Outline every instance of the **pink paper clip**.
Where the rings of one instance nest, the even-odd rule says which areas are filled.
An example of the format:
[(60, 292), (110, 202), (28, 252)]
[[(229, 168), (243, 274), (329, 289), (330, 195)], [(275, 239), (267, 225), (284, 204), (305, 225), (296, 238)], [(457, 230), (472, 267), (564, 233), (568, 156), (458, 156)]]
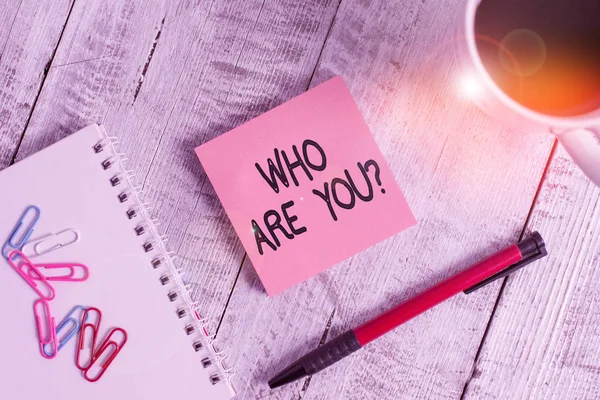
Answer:
[[(40, 351), (43, 357), (47, 359), (53, 359), (57, 354), (58, 345), (55, 326), (55, 318), (52, 317), (49, 304), (46, 300), (38, 299), (34, 304), (34, 313), (36, 320), (39, 342)], [(39, 303), (43, 305), (46, 316), (45, 317), (45, 324), (48, 338), (44, 334), (44, 330), (42, 322), (42, 317), (40, 313), (38, 313), (38, 307)], [(49, 356), (44, 350), (44, 345), (52, 345), (53, 351)]]
[[(76, 353), (76, 365), (78, 369), (85, 371), (91, 366), (94, 361), (96, 344), (102, 318), (102, 314), (100, 310), (94, 307), (90, 307), (83, 313), (81, 323), (81, 329), (79, 333), (79, 338), (78, 345)], [(92, 341), (91, 346), (88, 351), (89, 353), (88, 362), (86, 366), (82, 366), (80, 362), (80, 355), (84, 349), (85, 343), (85, 339), (86, 331), (88, 328), (92, 329), (93, 333)], [(87, 323), (88, 313), (91, 311), (97, 312), (98, 318), (96, 323)]]
[[(127, 342), (128, 338), (127, 332), (121, 328), (114, 328), (109, 333), (104, 341), (100, 346), (99, 350), (95, 353), (92, 361), (88, 368), (84, 372), (84, 378), (90, 382), (97, 382), (103, 375)], [(115, 332), (121, 332), (123, 336), (123, 340), (120, 344), (115, 341), (111, 340), (111, 338)], [(97, 370), (97, 375), (90, 377), (89, 374), (91, 372), (95, 373)], [(110, 354), (107, 357), (106, 354)]]
[[(86, 281), (89, 276), (89, 268), (83, 264), (73, 263), (62, 263), (58, 264), (36, 264), (35, 266), (39, 269), (43, 269), (52, 271), (61, 270), (69, 270), (64, 274), (56, 274), (48, 272), (44, 274), (45, 278), (49, 281), (81, 282)], [(76, 277), (77, 268), (83, 272), (83, 277)], [(31, 273), (32, 269), (29, 272), (29, 277), (35, 280), (40, 279), (35, 276), (36, 275)]]
[[(48, 280), (30, 260), (19, 250), (13, 250), (8, 257), (8, 262), (15, 270), (32, 288), (40, 297), (41, 299), (49, 301), (55, 298), (55, 293), (54, 289)], [(41, 282), (47, 293), (43, 293), (36, 281)], [(23, 261), (17, 264), (17, 261), (20, 257)], [(31, 277), (32, 273), (36, 278), (32, 279)]]

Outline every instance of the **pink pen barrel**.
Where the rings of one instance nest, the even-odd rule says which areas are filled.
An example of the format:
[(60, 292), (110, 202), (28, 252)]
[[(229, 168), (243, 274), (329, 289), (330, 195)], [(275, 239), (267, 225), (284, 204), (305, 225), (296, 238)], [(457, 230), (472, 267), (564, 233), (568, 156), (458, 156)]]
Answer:
[(406, 301), (377, 317), (354, 329), (355, 334), (359, 344), (363, 346), (440, 303), (501, 271), (509, 266), (522, 260), (523, 256), (518, 246), (513, 245), (489, 257), (468, 269), (457, 274)]
[(533, 232), (530, 238), (522, 241), (499, 252), (471, 267), (449, 278), (426, 291), (421, 293), (355, 329), (349, 330), (311, 351), (283, 369), (268, 382), (270, 388), (275, 388), (316, 373), (330, 366), (349, 355), (357, 351), (363, 346), (456, 294), (460, 292), (470, 293), (496, 280), (509, 275), (529, 264), (548, 255), (543, 238), (538, 232)]

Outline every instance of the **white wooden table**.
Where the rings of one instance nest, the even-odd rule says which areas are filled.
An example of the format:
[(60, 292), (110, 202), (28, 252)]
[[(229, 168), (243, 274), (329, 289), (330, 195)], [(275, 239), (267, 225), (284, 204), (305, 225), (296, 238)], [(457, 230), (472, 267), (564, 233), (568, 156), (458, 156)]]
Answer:
[[(460, 0), (301, 0), (113, 0), (0, 0), (0, 169), (93, 122), (103, 123), (121, 142), (170, 239), (170, 245), (180, 256), (193, 290), (236, 371), (234, 381), (243, 399), (597, 399), (600, 383), (600, 190), (589, 183), (550, 136), (542, 132), (521, 132), (504, 128), (457, 95), (453, 22)], [(194, 147), (231, 129), (337, 74), (343, 75), (419, 221), (418, 225), (274, 298), (267, 297), (193, 151)], [(512, 277), (467, 296), (461, 295), (437, 307), (319, 375), (271, 392), (265, 382), (281, 367), (333, 335), (338, 334), (535, 229), (547, 240), (550, 256)]]

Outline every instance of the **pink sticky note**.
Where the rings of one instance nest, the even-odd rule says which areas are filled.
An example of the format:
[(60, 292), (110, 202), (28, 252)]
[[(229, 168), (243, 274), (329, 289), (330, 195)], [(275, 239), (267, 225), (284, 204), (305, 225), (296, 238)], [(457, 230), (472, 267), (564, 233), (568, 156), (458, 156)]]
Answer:
[(336, 77), (229, 132), (196, 148), (196, 152), (228, 215), (269, 295), (274, 295), (415, 224), (415, 219), (393, 176), (342, 78)]

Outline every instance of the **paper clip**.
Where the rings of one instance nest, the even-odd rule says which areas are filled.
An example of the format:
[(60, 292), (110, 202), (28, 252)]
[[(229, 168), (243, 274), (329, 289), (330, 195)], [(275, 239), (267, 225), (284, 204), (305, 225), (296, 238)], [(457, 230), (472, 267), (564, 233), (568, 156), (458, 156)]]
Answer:
[[(42, 299), (49, 301), (55, 298), (55, 294), (54, 289), (48, 280), (30, 260), (19, 250), (15, 250), (8, 256), (8, 262)], [(38, 286), (36, 281), (40, 281), (46, 289), (47, 293), (43, 293)], [(22, 257), (23, 261), (18, 264), (15, 261)], [(32, 275), (36, 277), (33, 280), (31, 277)], [(27, 270), (23, 269), (27, 266)]]
[[(49, 281), (57, 281), (78, 282), (82, 282), (87, 280), (89, 276), (89, 268), (83, 264), (75, 263), (61, 263), (59, 264), (38, 264), (34, 265), (39, 269), (54, 270), (68, 269), (68, 273), (64, 274), (53, 274), (47, 273), (43, 276)], [(84, 272), (82, 277), (75, 277), (77, 269), (82, 269), (80, 270)], [(35, 280), (40, 279), (34, 274), (32, 274), (30, 269), (29, 277)]]
[[(43, 357), (47, 359), (51, 359), (55, 357), (57, 352), (56, 351), (51, 355), (46, 354), (44, 346), (50, 344), (57, 348), (57, 340), (55, 326), (55, 321), (54, 317), (52, 317), (48, 301), (42, 299), (38, 299), (34, 304), (34, 315), (35, 315), (38, 333), (40, 351)], [(49, 338), (45, 338), (44, 332), (41, 321), (42, 317), (38, 312), (38, 304), (42, 304), (44, 307), (46, 315), (46, 326)]]
[[(77, 368), (83, 371), (87, 370), (91, 365), (94, 361), (96, 344), (97, 339), (102, 317), (102, 314), (100, 310), (94, 307), (90, 307), (83, 313), (82, 320), (81, 328), (79, 332), (79, 336), (78, 345), (76, 353), (76, 364)], [(91, 346), (89, 350), (89, 361), (86, 366), (82, 366), (80, 362), (80, 354), (84, 348), (86, 331), (87, 328), (91, 328), (93, 330), (93, 334)], [(92, 311), (96, 312), (98, 316), (96, 323), (87, 323), (88, 314)]]
[[(84, 372), (84, 378), (90, 382), (97, 382), (103, 375), (127, 342), (128, 338), (127, 332), (121, 328), (114, 328), (109, 333), (97, 352), (88, 368)], [(123, 335), (123, 340), (120, 344), (110, 339), (115, 332), (121, 332)], [(91, 377), (87, 374), (91, 372), (99, 371), (96, 376)], [(104, 361), (105, 353), (110, 354)]]
[[(10, 247), (14, 250), (21, 250), (22, 248), (27, 242), (29, 238), (32, 234), (35, 226), (41, 214), (41, 211), (39, 207), (33, 205), (26, 208), (19, 221), (11, 233), (8, 239), (3, 246), (2, 250), (2, 254), (6, 260), (8, 257), (8, 251)], [(26, 229), (21, 229), (30, 211), (34, 212), (35, 216)], [(21, 233), (20, 238), (15, 244), (16, 236), (20, 233)], [(23, 230), (22, 234), (20, 231)]]
[[(87, 308), (82, 306), (75, 306), (71, 311), (59, 325), (56, 329), (56, 332), (58, 348), (54, 347), (55, 350), (54, 353), (58, 353), (67, 343), (68, 341), (78, 333), (81, 327), (81, 321), (71, 316), (78, 310), (84, 310), (84, 313)], [(66, 327), (68, 323), (72, 323), (73, 327), (62, 339), (58, 339), (60, 332)], [(43, 346), (43, 351), (46, 356), (50, 357), (52, 355), (46, 350), (47, 344)]]
[(57, 233), (52, 233), (36, 239), (34, 239), (26, 243), (22, 248), (23, 253), (24, 253), (31, 257), (42, 255), (61, 248), (76, 243), (79, 239), (79, 233), (73, 229), (67, 229)]

